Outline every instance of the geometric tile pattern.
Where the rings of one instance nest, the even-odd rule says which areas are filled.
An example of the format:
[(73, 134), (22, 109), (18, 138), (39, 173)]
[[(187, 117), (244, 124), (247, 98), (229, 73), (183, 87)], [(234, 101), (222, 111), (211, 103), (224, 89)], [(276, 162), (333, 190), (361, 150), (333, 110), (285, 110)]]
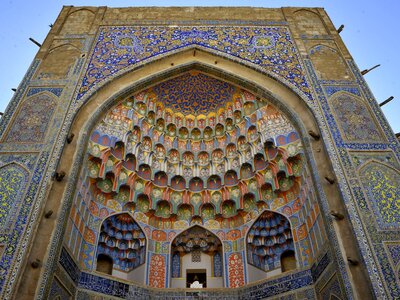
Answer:
[(15, 118), (11, 128), (8, 133), (6, 139), (7, 142), (29, 143), (35, 143), (42, 142), (44, 138), (53, 114), (57, 104), (54, 99), (45, 93), (35, 95), (25, 100), (20, 109), (19, 112)]
[(54, 278), (52, 284), (49, 296), (49, 299), (66, 300), (70, 300), (71, 298), (71, 296), (66, 290), (60, 283), (56, 278)]
[(159, 288), (163, 288), (165, 287), (166, 275), (166, 265), (165, 256), (160, 254), (152, 254), (150, 258), (149, 267), (149, 286), (152, 287)]
[(195, 27), (183, 26), (173, 28), (160, 26), (154, 27), (137, 27), (131, 26), (119, 27), (102, 27), (98, 35), (93, 54), (90, 58), (89, 66), (85, 74), (77, 95), (77, 100), (81, 99), (86, 93), (107, 78), (115, 75), (121, 70), (152, 57), (193, 45), (199, 46), (223, 53), (227, 53), (231, 56), (254, 63), (265, 69), (269, 70), (311, 98), (311, 93), (298, 58), (294, 44), (287, 28), (283, 27), (264, 26), (244, 27), (246, 26), (224, 27), (202, 26)]
[(7, 165), (0, 168), (0, 233), (5, 232), (9, 232), (13, 223), (15, 222), (16, 214), (18, 208), (23, 200), (22, 196), (25, 190), (28, 179), (29, 174), (24, 168), (17, 164), (13, 163)]
[(180, 252), (175, 252), (172, 256), (172, 264), (171, 277), (173, 278), (177, 278), (181, 277), (181, 259), (179, 253)]
[(216, 252), (213, 257), (213, 273), (214, 277), (221, 277), (222, 275), (223, 266), (222, 263), (222, 258), (220, 253)]
[(400, 229), (400, 173), (388, 166), (380, 163), (371, 162), (361, 168), (360, 172), (360, 176), (367, 192), (369, 202), (374, 212), (374, 216), (380, 229)]
[[(207, 114), (211, 111), (216, 111), (232, 98), (234, 91), (234, 87), (227, 83), (201, 73), (193, 74), (187, 73), (183, 75), (161, 83), (154, 88), (154, 92), (157, 94), (157, 98), (162, 100), (163, 104), (174, 111), (184, 114), (184, 115), (191, 114), (197, 115), (202, 114)], [(181, 99), (185, 99), (187, 101), (181, 101)]]
[(343, 299), (341, 290), (340, 285), (337, 279), (337, 278), (336, 274), (328, 283), (323, 289), (321, 292), (321, 299), (339, 300)]
[(400, 261), (400, 243), (386, 243), (385, 245), (387, 249), (390, 254), (390, 257), (395, 267), (397, 267)]
[(244, 263), (242, 255), (243, 254), (239, 252), (237, 253), (231, 253), (228, 257), (228, 265), (229, 283), (229, 287), (233, 288), (242, 286), (245, 284), (244, 273)]
[(331, 100), (331, 105), (336, 117), (340, 129), (343, 135), (343, 139), (347, 141), (362, 142), (369, 142), (382, 141), (381, 136), (369, 111), (361, 99), (350, 94), (340, 92), (342, 93), (335, 94)]

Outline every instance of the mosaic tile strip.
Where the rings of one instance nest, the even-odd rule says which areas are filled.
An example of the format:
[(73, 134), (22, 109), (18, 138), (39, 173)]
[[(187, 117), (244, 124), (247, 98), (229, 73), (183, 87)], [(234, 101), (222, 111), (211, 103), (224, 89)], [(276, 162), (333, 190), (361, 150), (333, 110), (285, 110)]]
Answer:
[(361, 97), (361, 94), (359, 88), (355, 86), (323, 86), (323, 88), (328, 97), (330, 97), (334, 94), (338, 92), (346, 92)]
[(49, 296), (49, 299), (66, 300), (72, 299), (71, 298), (71, 296), (60, 283), (56, 278), (53, 281)]
[(63, 88), (45, 87), (30, 87), (26, 95), (26, 97), (29, 97), (36, 94), (46, 91), (51, 93), (58, 97), (60, 97), (63, 90)]
[(318, 263), (313, 264), (311, 271), (314, 282), (318, 281), (317, 280), (325, 269), (327, 268), (330, 263), (330, 259), (328, 253), (326, 253)]
[(306, 95), (310, 99), (312, 98), (310, 90), (300, 63), (296, 49), (287, 27), (214, 27), (210, 26), (186, 27), (120, 27), (102, 27), (100, 31), (84, 77), (78, 92), (76, 99), (80, 100), (88, 91), (93, 91), (96, 86), (109, 77), (115, 76), (122, 70), (147, 59), (181, 49), (192, 45), (196, 45), (232, 56), (255, 64), (273, 73), (291, 84)]
[(15, 162), (19, 164), (23, 165), (29, 170), (31, 170), (36, 162), (38, 154), (36, 153), (22, 154), (12, 153), (8, 153), (6, 154), (0, 154), (0, 166), (5, 165), (9, 163)]
[(78, 283), (81, 275), (80, 269), (79, 268), (74, 261), (67, 251), (66, 251), (64, 247), (63, 246), (59, 260), (59, 262), (61, 265), (65, 270), (73, 281), (73, 282)]
[(268, 284), (264, 284), (256, 285), (253, 290), (247, 293), (250, 299), (263, 299), (283, 293), (295, 290), (299, 288), (307, 286), (312, 285), (313, 281), (310, 271), (304, 271), (292, 275), (274, 280), (269, 281)]
[(129, 290), (129, 285), (124, 283), (109, 279), (100, 277), (90, 274), (83, 272), (79, 279), (79, 283), (78, 287), (94, 291), (108, 295), (119, 297), (126, 297)]

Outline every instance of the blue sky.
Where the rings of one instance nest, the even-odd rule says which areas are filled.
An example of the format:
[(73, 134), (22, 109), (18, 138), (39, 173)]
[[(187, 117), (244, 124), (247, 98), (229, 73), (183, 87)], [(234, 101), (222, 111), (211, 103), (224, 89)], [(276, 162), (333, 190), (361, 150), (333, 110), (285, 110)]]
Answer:
[(383, 107), (383, 111), (390, 124), (395, 132), (400, 132), (400, 81), (397, 76), (400, 69), (399, 57), (400, 45), (399, 33), (400, 27), (398, 19), (400, 15), (400, 0), (394, 0), (352, 0), (325, 0), (283, 1), (279, 0), (261, 1), (256, 0), (248, 1), (222, 1), (218, 0), (208, 1), (139, 1), (89, 1), (68, 1), (46, 0), (33, 1), (19, 0), (1, 0), (0, 7), (0, 50), (2, 59), (0, 65), (0, 111), (4, 111), (13, 95), (11, 88), (17, 88), (38, 50), (38, 47), (29, 41), (29, 36), (42, 43), (50, 28), (47, 26), (55, 21), (63, 5), (124, 7), (129, 6), (244, 6), (267, 7), (301, 6), (312, 7), (324, 7), (337, 28), (343, 23), (345, 27), (341, 35), (355, 61), (361, 70), (381, 63), (381, 67), (369, 73), (365, 77), (370, 88), (378, 101), (381, 102), (391, 96), (396, 97), (393, 101)]

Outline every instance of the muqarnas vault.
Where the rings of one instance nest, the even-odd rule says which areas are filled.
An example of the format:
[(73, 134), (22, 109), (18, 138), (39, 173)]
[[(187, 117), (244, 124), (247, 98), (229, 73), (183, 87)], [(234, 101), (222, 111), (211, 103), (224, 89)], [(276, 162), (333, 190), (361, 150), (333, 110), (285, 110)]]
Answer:
[(360, 72), (325, 11), (319, 8), (121, 8), (64, 6), (5, 112), (0, 125), (0, 291), (2, 299), (377, 299), (400, 299), (399, 276), (400, 261), (399, 204), (399, 144)]

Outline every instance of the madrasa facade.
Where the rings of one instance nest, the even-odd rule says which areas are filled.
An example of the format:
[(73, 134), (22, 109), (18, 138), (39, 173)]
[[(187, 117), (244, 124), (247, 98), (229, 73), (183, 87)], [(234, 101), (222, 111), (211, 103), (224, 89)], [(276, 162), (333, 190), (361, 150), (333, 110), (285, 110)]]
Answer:
[(400, 233), (399, 143), (356, 64), (323, 8), (254, 8), (154, 7), (121, 8), (64, 6), (4, 113), (0, 125), (0, 299), (7, 299), (281, 299), (399, 299)]

